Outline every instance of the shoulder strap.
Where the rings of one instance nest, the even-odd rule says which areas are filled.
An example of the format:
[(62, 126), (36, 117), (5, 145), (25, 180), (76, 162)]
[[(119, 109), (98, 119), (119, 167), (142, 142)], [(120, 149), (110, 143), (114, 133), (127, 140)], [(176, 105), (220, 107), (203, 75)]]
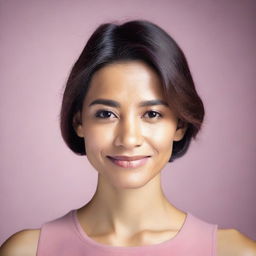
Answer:
[[(72, 211), (70, 211), (70, 212), (63, 216), (57, 219), (44, 223), (41, 227), (40, 235), (37, 250), (37, 255), (35, 256), (45, 256), (45, 255), (49, 256), (56, 255), (65, 255), (67, 248), (65, 248), (69, 245), (72, 245), (72, 240), (76, 238), (77, 237), (72, 236), (72, 224), (71, 215)], [(64, 251), (65, 249), (65, 253), (61, 253)]]
[(186, 230), (182, 233), (180, 237), (180, 242), (182, 239), (184, 245), (183, 249), (184, 251), (184, 255), (188, 255), (203, 256), (216, 256), (216, 235), (217, 227), (219, 227), (215, 224), (212, 224), (202, 220), (188, 212), (189, 216), (188, 221), (186, 225)]

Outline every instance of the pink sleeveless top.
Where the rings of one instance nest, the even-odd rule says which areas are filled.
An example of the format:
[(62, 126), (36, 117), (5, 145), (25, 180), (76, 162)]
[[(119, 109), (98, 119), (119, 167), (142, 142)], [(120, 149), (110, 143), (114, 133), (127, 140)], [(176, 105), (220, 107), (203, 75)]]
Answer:
[(168, 256), (172, 255), (179, 256), (216, 256), (216, 233), (218, 226), (201, 220), (189, 213), (187, 213), (186, 219), (182, 227), (175, 237), (171, 239), (158, 244), (129, 247), (119, 247), (102, 244), (90, 238), (83, 230), (79, 222), (76, 214), (76, 210), (72, 210), (65, 215), (59, 218), (43, 224), (41, 228), (37, 251), (37, 256), (68, 256), (72, 255), (77, 256), (139, 256)]

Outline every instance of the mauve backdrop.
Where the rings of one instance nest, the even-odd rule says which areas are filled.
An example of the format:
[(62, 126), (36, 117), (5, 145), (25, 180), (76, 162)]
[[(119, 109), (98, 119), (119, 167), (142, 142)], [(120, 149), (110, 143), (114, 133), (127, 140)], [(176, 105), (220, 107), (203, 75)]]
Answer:
[(162, 172), (163, 187), (167, 197), (174, 205), (222, 228), (235, 228), (256, 240), (255, 170), (256, 162), (256, 140), (255, 136), (256, 124), (255, 107), (256, 103), (255, 82), (255, 23), (256, 1), (243, 0), (217, 1), (204, 0), (170, 1), (114, 1), (86, 1), (72, 0), (56, 1), (0, 0), (0, 63), (1, 73), (0, 116), (1, 128), (0, 139), (1, 161), (0, 194), (1, 216), (0, 239), (1, 243), (12, 234), (23, 229), (38, 228), (43, 223), (63, 215), (72, 209), (80, 207), (90, 200), (96, 188), (97, 174), (85, 157), (75, 155), (68, 149), (61, 138), (59, 126), (59, 114), (64, 84), (72, 66), (91, 34), (100, 23), (115, 21), (123, 22), (133, 19), (147, 19), (159, 25), (172, 35), (184, 51), (189, 63), (198, 91), (204, 102), (206, 110), (205, 122), (197, 140), (192, 142), (190, 149), (184, 157), (166, 166)]

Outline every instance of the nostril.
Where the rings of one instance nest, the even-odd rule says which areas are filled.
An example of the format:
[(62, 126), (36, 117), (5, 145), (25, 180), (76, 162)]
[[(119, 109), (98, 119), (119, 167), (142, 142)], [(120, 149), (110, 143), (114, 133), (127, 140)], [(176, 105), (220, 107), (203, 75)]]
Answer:
[(122, 131), (116, 136), (114, 144), (115, 143), (116, 146), (122, 146), (128, 148), (137, 147), (141, 146), (143, 142), (143, 138), (142, 134), (137, 131), (130, 132)]
[(119, 144), (130, 144), (134, 146), (135, 145), (140, 145), (142, 142), (142, 136), (143, 138), (141, 122), (138, 118), (139, 117), (133, 115), (131, 116), (123, 117), (118, 124), (118, 126), (116, 126), (116, 131), (115, 129), (116, 135), (116, 139)]

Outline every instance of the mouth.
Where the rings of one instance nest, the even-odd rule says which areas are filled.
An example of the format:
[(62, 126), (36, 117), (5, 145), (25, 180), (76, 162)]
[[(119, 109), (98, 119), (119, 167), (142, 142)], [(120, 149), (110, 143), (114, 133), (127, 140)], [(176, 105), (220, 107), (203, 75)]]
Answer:
[(149, 156), (113, 156), (107, 156), (107, 157), (111, 162), (120, 167), (127, 168), (137, 168), (144, 165), (148, 160), (151, 157)]

